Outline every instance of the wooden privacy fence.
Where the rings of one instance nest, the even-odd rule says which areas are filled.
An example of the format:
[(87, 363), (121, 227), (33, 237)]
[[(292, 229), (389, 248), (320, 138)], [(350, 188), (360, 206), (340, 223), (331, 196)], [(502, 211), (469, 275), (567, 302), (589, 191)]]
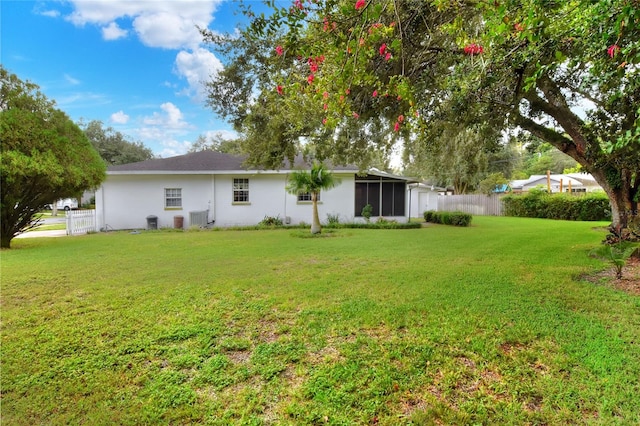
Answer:
[(89, 232), (97, 232), (96, 210), (71, 210), (66, 212), (66, 227), (67, 235), (76, 235), (85, 234)]
[(458, 211), (474, 215), (483, 216), (503, 216), (501, 197), (497, 195), (488, 196), (481, 194), (470, 194), (468, 195), (462, 195), (442, 196), (438, 197), (438, 211)]

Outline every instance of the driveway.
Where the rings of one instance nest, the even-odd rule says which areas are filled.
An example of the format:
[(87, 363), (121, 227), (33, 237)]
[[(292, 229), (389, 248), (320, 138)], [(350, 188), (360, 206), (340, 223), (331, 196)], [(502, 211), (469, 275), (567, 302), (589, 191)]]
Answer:
[[(14, 238), (29, 238), (52, 237), (57, 237), (66, 236), (66, 229), (60, 230), (44, 230), (40, 231), (36, 230), (23, 233)], [(58, 217), (47, 217), (42, 219), (42, 225), (66, 224), (66, 218), (63, 211), (62, 213), (58, 213)]]
[(29, 238), (52, 237), (57, 237), (66, 236), (66, 230), (45, 230), (43, 231), (32, 231), (21, 234), (15, 237), (16, 239), (21, 238)]

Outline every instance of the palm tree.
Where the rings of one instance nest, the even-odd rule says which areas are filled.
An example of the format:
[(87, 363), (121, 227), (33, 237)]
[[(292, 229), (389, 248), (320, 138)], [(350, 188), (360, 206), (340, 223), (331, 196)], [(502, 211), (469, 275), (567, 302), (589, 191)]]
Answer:
[(311, 197), (313, 214), (311, 229), (311, 234), (317, 234), (321, 232), (321, 226), (318, 213), (317, 201), (320, 191), (335, 187), (339, 180), (335, 178), (331, 172), (321, 163), (315, 162), (310, 170), (297, 170), (292, 172), (288, 179), (289, 183), (287, 187), (288, 192), (296, 195), (309, 193)]

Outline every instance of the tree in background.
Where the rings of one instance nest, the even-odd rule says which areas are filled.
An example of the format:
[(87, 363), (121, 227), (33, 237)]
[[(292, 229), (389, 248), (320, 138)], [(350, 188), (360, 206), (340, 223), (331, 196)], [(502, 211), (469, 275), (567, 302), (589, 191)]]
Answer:
[(487, 195), (491, 195), (495, 194), (498, 188), (509, 183), (505, 176), (500, 172), (495, 173), (491, 173), (479, 183), (478, 187), (478, 191), (483, 194)]
[(2, 189), (0, 197), (0, 247), (9, 248), (12, 240), (15, 236), (38, 225), (34, 215), (54, 200), (71, 197), (85, 190), (99, 185), (105, 178), (105, 165), (80, 128), (63, 112), (55, 108), (55, 103), (41, 94), (35, 84), (21, 81), (17, 76), (0, 67), (0, 138), (1, 154), (0, 185)]
[(191, 146), (188, 152), (191, 153), (209, 150), (223, 153), (239, 155), (243, 154), (242, 145), (242, 139), (225, 139), (221, 133), (217, 133), (210, 137), (207, 137), (203, 135), (199, 135), (195, 142)]
[[(228, 55), (229, 67), (211, 84), (211, 101), (229, 95), (218, 106), (238, 128), (253, 128), (254, 160), (280, 164), (283, 157), (292, 156), (300, 137), (332, 145), (336, 138), (313, 138), (317, 134), (339, 132), (355, 119), (364, 128), (375, 124), (386, 133), (401, 138), (410, 154), (419, 149), (418, 145), (434, 143), (432, 124), (443, 121), (465, 128), (480, 122), (499, 131), (519, 128), (545, 141), (580, 163), (599, 183), (610, 198), (613, 216), (612, 231), (629, 234), (628, 226), (638, 221), (638, 198), (640, 182), (640, 77), (640, 11), (635, 0), (574, 0), (559, 2), (539, 0), (480, 2), (365, 0), (298, 0), (282, 8), (273, 3), (271, 15), (256, 15), (246, 11), (251, 23), (233, 40), (205, 33), (205, 39)], [(373, 148), (353, 141), (342, 151), (344, 159), (361, 158), (362, 151)]]
[(105, 128), (103, 123), (98, 120), (93, 120), (88, 123), (79, 123), (86, 136), (104, 161), (109, 165), (116, 165), (125, 164), (147, 160), (154, 157), (152, 151), (140, 142), (131, 142), (121, 133), (110, 127)]
[(318, 198), (322, 190), (326, 190), (335, 187), (338, 182), (331, 172), (321, 163), (315, 161), (310, 170), (298, 170), (294, 171), (289, 175), (287, 191), (294, 195), (310, 194), (312, 205), (312, 218), (311, 233), (316, 234), (321, 233), (321, 227), (318, 210)]

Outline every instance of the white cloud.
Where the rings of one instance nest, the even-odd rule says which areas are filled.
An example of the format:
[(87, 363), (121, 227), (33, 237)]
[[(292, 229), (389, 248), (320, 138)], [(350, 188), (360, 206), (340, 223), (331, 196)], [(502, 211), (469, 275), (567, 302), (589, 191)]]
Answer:
[(179, 108), (169, 101), (161, 105), (162, 113), (156, 112), (155, 111), (151, 117), (145, 117), (143, 120), (143, 124), (150, 126), (160, 126), (167, 130), (180, 130), (189, 128), (190, 126), (184, 119), (183, 115)]
[(49, 17), (54, 18), (56, 18), (60, 16), (60, 12), (56, 10), (45, 10), (41, 11), (36, 12), (40, 15)]
[(183, 48), (194, 48), (200, 44), (203, 39), (195, 26), (206, 27), (213, 21), (213, 14), (221, 0), (165, 0), (143, 1), (119, 0), (71, 0), (75, 10), (66, 18), (79, 27), (88, 24), (94, 24), (109, 28), (115, 24), (115, 20), (127, 18), (132, 21), (133, 30), (144, 44), (151, 47), (170, 48), (174, 49)]
[(187, 80), (189, 87), (185, 92), (190, 96), (194, 96), (197, 100), (202, 101), (206, 98), (206, 88), (204, 84), (210, 80), (211, 75), (221, 70), (223, 66), (219, 59), (212, 53), (206, 49), (202, 48), (195, 48), (192, 52), (182, 51), (177, 54), (175, 63), (176, 69), (176, 73)]
[(229, 130), (210, 130), (205, 132), (204, 136), (208, 139), (216, 138), (218, 137), (225, 140), (230, 140), (237, 139), (239, 136), (237, 132)]
[(191, 142), (186, 141), (180, 142), (174, 139), (167, 139), (169, 140), (162, 141), (161, 144), (164, 148), (156, 154), (163, 158), (171, 157), (187, 153), (192, 144)]
[(130, 118), (129, 115), (126, 114), (121, 110), (112, 114), (110, 117), (111, 122), (117, 124), (127, 124)]
[(82, 82), (68, 74), (64, 74), (64, 78), (66, 82), (72, 85), (78, 85)]
[(111, 22), (107, 26), (102, 28), (102, 33), (103, 39), (108, 40), (116, 40), (125, 37), (128, 33), (127, 31), (119, 27), (116, 22)]

